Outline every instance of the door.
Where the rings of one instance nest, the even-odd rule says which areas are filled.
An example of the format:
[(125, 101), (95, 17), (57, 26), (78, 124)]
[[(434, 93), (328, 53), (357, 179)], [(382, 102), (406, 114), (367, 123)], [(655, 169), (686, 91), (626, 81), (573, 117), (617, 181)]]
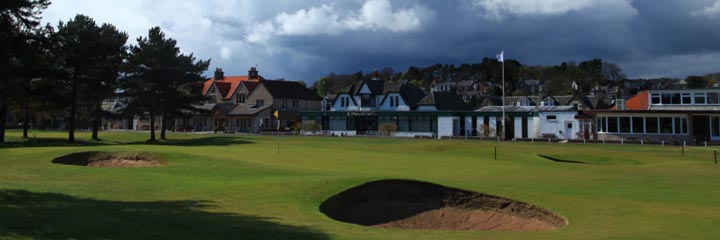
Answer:
[(523, 116), (521, 122), (522, 120), (522, 138), (528, 139), (528, 118), (525, 116)]
[(692, 129), (693, 139), (698, 143), (706, 141), (710, 141), (710, 117), (708, 116), (692, 116)]
[(505, 139), (514, 139), (515, 137), (515, 118), (513, 117), (506, 117), (505, 122)]
[(574, 123), (571, 121), (566, 121), (564, 125), (565, 125), (564, 131), (565, 135), (565, 139), (573, 139), (573, 129), (578, 126), (574, 126)]

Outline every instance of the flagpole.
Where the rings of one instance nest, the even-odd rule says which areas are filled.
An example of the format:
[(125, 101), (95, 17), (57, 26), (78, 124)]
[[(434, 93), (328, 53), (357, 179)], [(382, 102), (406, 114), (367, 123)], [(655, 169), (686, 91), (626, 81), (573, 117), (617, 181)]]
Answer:
[(504, 140), (506, 135), (507, 137), (506, 130), (506, 120), (505, 101), (505, 80), (504, 61), (504, 49), (501, 53), (502, 61), (501, 60), (502, 66), (502, 130), (503, 138)]

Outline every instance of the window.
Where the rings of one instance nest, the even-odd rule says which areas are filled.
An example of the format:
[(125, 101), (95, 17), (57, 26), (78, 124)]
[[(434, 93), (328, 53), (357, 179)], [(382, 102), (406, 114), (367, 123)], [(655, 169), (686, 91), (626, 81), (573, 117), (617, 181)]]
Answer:
[(716, 116), (712, 116), (714, 117), (710, 117), (711, 132), (711, 136), (714, 137), (720, 137), (720, 117)]
[(572, 129), (573, 128), (573, 124), (572, 123), (568, 123), (567, 125), (567, 129)]
[(246, 101), (246, 95), (244, 94), (237, 94), (236, 97), (236, 103), (245, 103)]
[(707, 95), (707, 104), (718, 104), (720, 103), (719, 99), (720, 95), (720, 93), (716, 92), (708, 92)]
[(622, 133), (631, 133), (631, 118), (629, 117), (619, 117), (620, 131)]
[(546, 118), (547, 121), (557, 121), (557, 116), (555, 115), (547, 115)]
[(675, 93), (671, 94), (671, 104), (681, 104), (681, 94), (679, 93)]
[(644, 122), (645, 122), (643, 117), (633, 117), (632, 120), (632, 132), (635, 133), (644, 133)]
[(694, 103), (697, 104), (706, 104), (706, 93), (704, 92), (702, 93), (695, 93), (694, 96)]
[(390, 97), (390, 107), (395, 107), (394, 97)]
[(672, 134), (673, 132), (673, 118), (669, 117), (664, 117), (660, 118), (660, 133), (665, 134)]
[(405, 132), (409, 131), (409, 117), (399, 117), (398, 122), (399, 122), (398, 127), (398, 131), (401, 132)]
[(400, 101), (400, 97), (399, 96), (395, 96), (395, 105), (396, 107), (400, 105), (399, 103)]
[(608, 117), (608, 121), (607, 119), (608, 125), (608, 132), (614, 133), (618, 132), (618, 118), (616, 117)]
[(547, 97), (549, 98), (545, 98), (541, 103), (541, 106), (554, 106), (554, 102), (551, 98)]
[(649, 134), (657, 134), (658, 132), (658, 118), (654, 117), (648, 117), (645, 119), (646, 127), (646, 133)]
[(652, 94), (651, 95), (651, 104), (661, 104), (661, 95), (656, 93)]
[(672, 104), (672, 94), (667, 94), (665, 93), (661, 95), (661, 104)]
[(293, 100), (292, 101), (292, 107), (294, 108), (298, 108), (299, 106), (299, 100), (295, 99)]
[(682, 103), (680, 104), (687, 104), (685, 105), (692, 104), (692, 94), (690, 93), (682, 93)]
[(257, 99), (256, 102), (256, 107), (260, 107), (264, 105), (264, 100), (262, 99)]
[(429, 117), (414, 117), (412, 121), (413, 132), (430, 132), (431, 130), (431, 118)]
[(287, 99), (283, 99), (282, 103), (282, 107), (285, 108), (287, 108)]
[(521, 99), (518, 103), (518, 106), (530, 106), (529, 100), (526, 98)]
[(607, 127), (607, 119), (606, 117), (602, 117), (597, 119), (597, 132), (607, 132), (606, 125)]
[(687, 134), (687, 119), (685, 118), (675, 118), (675, 134)]

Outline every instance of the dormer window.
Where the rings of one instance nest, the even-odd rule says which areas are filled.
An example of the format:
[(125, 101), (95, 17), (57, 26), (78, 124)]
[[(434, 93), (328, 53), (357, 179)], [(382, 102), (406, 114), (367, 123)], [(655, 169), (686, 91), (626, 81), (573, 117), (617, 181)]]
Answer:
[(549, 98), (545, 98), (541, 103), (541, 106), (554, 106), (554, 102), (551, 98), (547, 97)]
[(246, 95), (244, 94), (237, 94), (236, 97), (236, 103), (245, 103), (246, 101)]
[(528, 99), (526, 98), (525, 98), (521, 99), (521, 100), (517, 102), (517, 106), (530, 106), (530, 103)]

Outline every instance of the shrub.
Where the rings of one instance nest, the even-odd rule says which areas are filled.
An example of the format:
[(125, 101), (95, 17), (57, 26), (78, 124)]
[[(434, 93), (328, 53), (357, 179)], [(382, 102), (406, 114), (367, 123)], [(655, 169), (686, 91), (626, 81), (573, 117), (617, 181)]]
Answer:
[(303, 132), (308, 132), (312, 133), (320, 131), (322, 128), (319, 124), (314, 121), (305, 121), (307, 122), (303, 122), (299, 125), (299, 129)]
[(398, 128), (396, 124), (392, 123), (384, 123), (379, 125), (379, 130), (385, 137), (390, 136), (397, 132)]

